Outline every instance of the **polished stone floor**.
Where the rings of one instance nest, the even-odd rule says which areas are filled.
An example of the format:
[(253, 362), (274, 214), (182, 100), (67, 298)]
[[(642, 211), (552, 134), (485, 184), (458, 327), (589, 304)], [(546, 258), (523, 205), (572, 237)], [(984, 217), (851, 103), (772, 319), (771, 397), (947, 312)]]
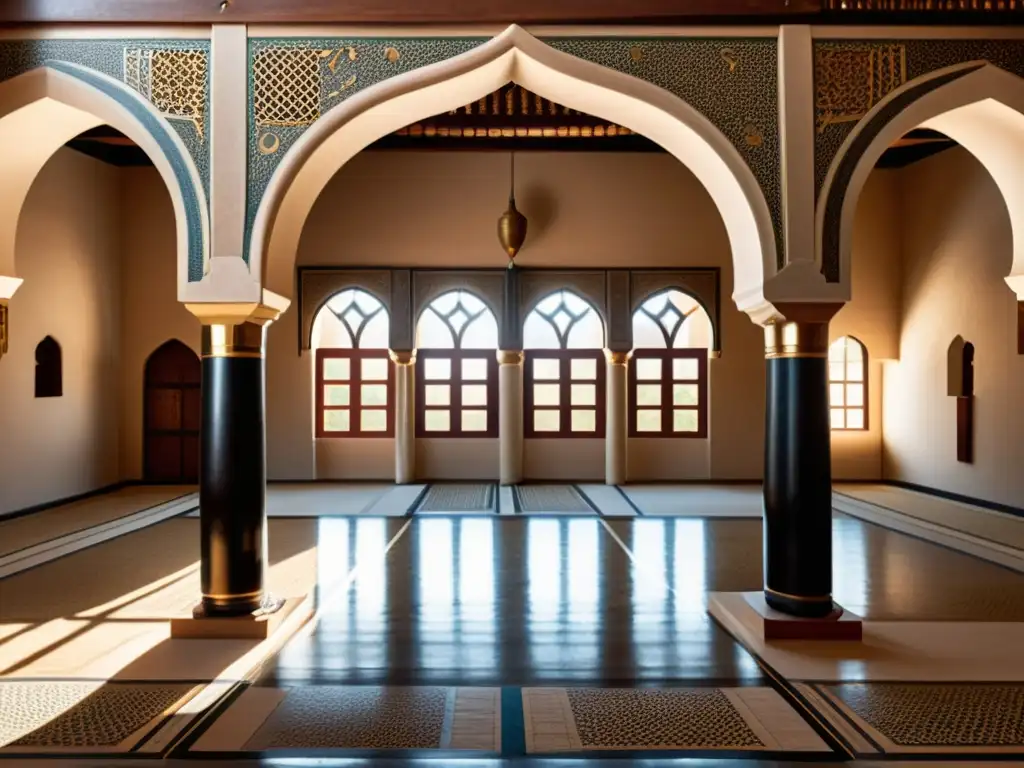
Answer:
[[(343, 516), (271, 519), (269, 581), (277, 595), (312, 594), (315, 619), (266, 647), (237, 641), (177, 641), (167, 638), (166, 619), (187, 614), (198, 591), (198, 520), (186, 517), (160, 522), (0, 579), (0, 703), (26, 697), (68, 697), (72, 688), (95, 686), (69, 713), (99, 712), (107, 701), (161, 708), (160, 697), (172, 698), (182, 730), (171, 736), (145, 711), (120, 726), (115, 756), (143, 752), (201, 759), (210, 756), (300, 757), (319, 743), (322, 757), (339, 758), (338, 747), (388, 745), (379, 758), (416, 760), (414, 744), (451, 756), (459, 743), (476, 745), (465, 757), (513, 757), (543, 766), (545, 751), (592, 758), (599, 749), (605, 766), (654, 748), (663, 750), (659, 765), (680, 756), (704, 757), (721, 742), (753, 764), (803, 748), (807, 759), (831, 750), (842, 756), (840, 740), (814, 735), (813, 720), (786, 688), (789, 680), (838, 732), (852, 716), (840, 710), (848, 700), (856, 705), (862, 737), (850, 736), (848, 754), (897, 756), (910, 748), (898, 741), (906, 726), (875, 716), (892, 700), (919, 702), (917, 688), (871, 682), (864, 688), (835, 688), (856, 670), (857, 649), (796, 650), (792, 673), (759, 648), (757, 657), (706, 613), (709, 592), (757, 591), (761, 584), (761, 521), (750, 518), (424, 515), (410, 518)], [(921, 635), (949, 633), (954, 626), (987, 639), (1015, 637), (1024, 620), (1024, 575), (993, 563), (838, 513), (833, 518), (835, 599), (888, 637), (901, 625)], [(946, 688), (951, 699), (1003, 711), (1024, 701), (1023, 677), (1009, 670), (1006, 678), (963, 677)], [(38, 743), (60, 742), (66, 713), (33, 734)], [(804, 674), (800, 662), (826, 654), (835, 673)], [(1010, 721), (992, 731), (1011, 746), (1022, 738)], [(786, 746), (795, 718), (810, 746)], [(944, 663), (938, 655), (914, 679), (925, 680)], [(193, 684), (203, 691), (191, 705), (180, 695)], [(1011, 680), (999, 690), (972, 681)], [(895, 645), (880, 649), (899, 668)], [(413, 752), (395, 756), (393, 746), (406, 744)], [(355, 751), (352, 766), (368, 755)]]

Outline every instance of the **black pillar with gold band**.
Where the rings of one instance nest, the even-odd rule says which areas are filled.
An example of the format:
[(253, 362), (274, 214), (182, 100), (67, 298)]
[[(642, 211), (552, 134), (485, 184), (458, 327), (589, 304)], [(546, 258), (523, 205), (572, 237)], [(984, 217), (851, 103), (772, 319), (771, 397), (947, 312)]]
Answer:
[(266, 480), (265, 425), (265, 322), (246, 320), (241, 322), (204, 324), (202, 340), (202, 407), (200, 489), (202, 603), (196, 610), (197, 616), (240, 616), (275, 606), (264, 591), (267, 543), (265, 498)]
[(764, 481), (764, 539), (765, 599), (770, 607), (794, 616), (825, 617), (837, 610), (832, 601), (831, 477), (827, 369), (829, 319), (838, 309), (837, 305), (799, 306), (784, 311), (786, 318), (765, 326), (767, 378), (765, 472)]

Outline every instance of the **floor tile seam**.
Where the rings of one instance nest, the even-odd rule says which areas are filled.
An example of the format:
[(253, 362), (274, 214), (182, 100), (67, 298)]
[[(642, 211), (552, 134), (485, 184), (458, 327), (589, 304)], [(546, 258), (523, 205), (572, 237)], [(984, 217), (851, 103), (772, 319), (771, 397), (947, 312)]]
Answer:
[[(24, 559), (31, 559), (37, 557), (44, 558), (36, 562), (31, 562), (8, 572), (2, 572), (6, 565), (0, 564), (0, 581), (15, 576), (40, 568), (94, 547), (114, 541), (179, 518), (185, 519), (193, 510), (171, 514), (164, 517), (155, 517), (144, 521), (137, 526), (127, 523), (112, 530), (98, 533), (108, 533), (112, 535), (75, 547), (74, 545), (82, 542), (83, 539), (98, 535), (97, 533), (88, 533), (75, 540), (55, 547)], [(55, 550), (60, 550), (66, 547), (71, 548), (53, 555)]]
[[(861, 516), (853, 512), (841, 509), (833, 505), (832, 510), (865, 525), (872, 525), (887, 532), (898, 534), (945, 550), (954, 552), (997, 567), (1019, 574), (1024, 573), (1024, 558), (1011, 552), (1003, 553), (982, 541), (972, 542), (954, 535), (954, 529), (948, 529), (949, 533), (939, 530), (932, 530), (918, 522), (897, 520), (881, 521)], [(975, 545), (994, 554), (1003, 555), (1016, 561), (1012, 564), (998, 560), (985, 557), (980, 554), (962, 548), (954, 544), (936, 540), (924, 535), (925, 532), (948, 537), (958, 542)], [(901, 530), (888, 523), (902, 523), (915, 530)], [(885, 514), (874, 513), (883, 519)], [(860, 511), (870, 513), (870, 510)]]
[[(181, 517), (195, 511), (196, 507), (190, 507), (180, 511), (169, 509), (156, 510), (152, 509), (142, 510), (119, 518), (55, 537), (11, 552), (0, 558), (0, 569), (15, 567), (11, 573), (0, 576), (1, 579), (59, 559), (65, 556), (147, 528), (157, 523)], [(86, 540), (105, 534), (112, 535), (70, 551), (47, 558), (46, 556), (65, 547), (71, 547)], [(45, 558), (39, 562), (17, 569), (18, 564), (34, 558)], [(25, 550), (38, 550), (29, 553)]]
[[(776, 739), (767, 726), (757, 715), (749, 704), (739, 695), (738, 691), (722, 688), (717, 688), (727, 699), (749, 728), (761, 742), (763, 747), (774, 750), (785, 751), (781, 743)], [(783, 701), (783, 706), (789, 706)]]
[[(41, 555), (60, 546), (73, 544), (85, 538), (90, 534), (94, 535), (119, 529), (134, 522), (139, 522), (171, 512), (171, 508), (185, 502), (167, 502), (131, 512), (112, 519), (74, 530), (13, 550), (0, 556), (0, 567), (4, 567), (37, 555)], [(194, 511), (197, 507), (191, 506), (181, 512), (168, 516), (168, 518)], [(33, 552), (28, 550), (39, 550)]]
[[(930, 526), (940, 530), (932, 530), (933, 533), (945, 534), (964, 542), (992, 549), (1003, 554), (1011, 556), (1024, 557), (1024, 549), (998, 541), (994, 539), (901, 510), (834, 490), (833, 493), (855, 503), (864, 504), (879, 509), (883, 514), (898, 515), (907, 519), (903, 522), (928, 530)], [(853, 515), (849, 511), (836, 507), (833, 502), (833, 507), (844, 514)], [(897, 533), (906, 533), (901, 530)], [(974, 554), (967, 552), (962, 552), (966, 554)]]
[[(852, 710), (848, 711), (836, 697), (822, 685), (811, 684), (810, 688), (830, 711), (840, 718), (843, 723), (854, 730), (857, 735), (863, 739), (881, 755), (889, 754), (887, 749), (864, 727), (867, 723), (858, 722), (859, 718)], [(828, 719), (828, 714), (822, 712), (822, 716)]]
[[(802, 695), (797, 686), (797, 681), (791, 681), (774, 668), (757, 650), (753, 637), (745, 631), (740, 634), (734, 633), (713, 614), (709, 611), (708, 616), (716, 625), (753, 658), (772, 688), (778, 693), (786, 704), (791, 706), (796, 714), (811, 726), (831, 750), (835, 751), (837, 747), (850, 759), (854, 759), (857, 753), (841, 734), (836, 733), (836, 730), (822, 713)], [(733, 621), (741, 627), (742, 623), (733, 616)]]

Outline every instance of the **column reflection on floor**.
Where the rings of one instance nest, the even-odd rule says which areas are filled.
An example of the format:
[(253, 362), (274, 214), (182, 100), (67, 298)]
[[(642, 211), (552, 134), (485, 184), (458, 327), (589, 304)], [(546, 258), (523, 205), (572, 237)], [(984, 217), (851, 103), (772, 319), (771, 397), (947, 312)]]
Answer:
[[(668, 684), (675, 680), (760, 681), (755, 662), (705, 614), (704, 605), (715, 565), (713, 537), (702, 520), (658, 519), (613, 522), (614, 538), (599, 518), (435, 518), (412, 519), (329, 519), (320, 521), (318, 588), (319, 621), (313, 633), (290, 642), (266, 671), (264, 683), (330, 683), (411, 685)], [(383, 557), (387, 544), (408, 523), (408, 529)]]

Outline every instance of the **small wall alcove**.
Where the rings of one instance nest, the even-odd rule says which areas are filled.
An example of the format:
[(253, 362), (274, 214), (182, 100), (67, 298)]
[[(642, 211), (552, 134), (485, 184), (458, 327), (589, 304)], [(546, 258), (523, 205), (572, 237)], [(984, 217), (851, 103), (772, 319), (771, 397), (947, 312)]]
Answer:
[(957, 430), (956, 434), (957, 460), (964, 463), (973, 463), (973, 410), (974, 388), (974, 345), (958, 335), (952, 341), (947, 352), (947, 395), (957, 398), (956, 419)]
[(35, 352), (36, 365), (35, 370), (35, 398), (62, 397), (62, 351), (58, 342), (50, 336), (46, 336), (37, 346)]

